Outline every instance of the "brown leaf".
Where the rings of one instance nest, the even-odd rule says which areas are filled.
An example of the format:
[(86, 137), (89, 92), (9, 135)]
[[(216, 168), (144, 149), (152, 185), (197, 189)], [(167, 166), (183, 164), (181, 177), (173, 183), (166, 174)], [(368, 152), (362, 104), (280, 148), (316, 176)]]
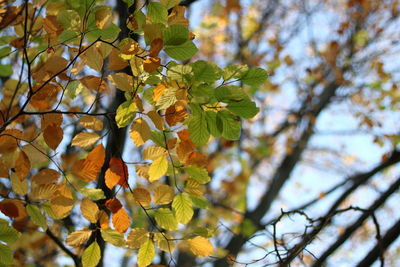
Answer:
[(164, 46), (163, 41), (161, 38), (157, 38), (153, 40), (152, 41), (150, 45), (149, 56), (152, 57), (157, 57), (159, 53), (163, 47)]
[(122, 208), (112, 215), (112, 219), (113, 225), (118, 232), (122, 233), (122, 234), (126, 232), (130, 225), (130, 219), (125, 209)]
[(20, 180), (24, 180), (28, 175), (30, 171), (31, 165), (29, 159), (25, 153), (24, 151), (20, 151), (15, 162), (15, 173), (19, 178)]
[(105, 182), (107, 187), (111, 189), (116, 185), (118, 184), (124, 187), (128, 187), (128, 170), (126, 165), (121, 159), (112, 157), (114, 158), (111, 158), (109, 163), (109, 167), (106, 172), (105, 177)]
[(144, 188), (135, 188), (132, 193), (134, 198), (140, 205), (145, 206), (150, 206), (151, 201), (151, 197), (149, 191)]
[(112, 213), (116, 213), (118, 210), (122, 208), (122, 204), (121, 203), (118, 199), (114, 198), (107, 200), (105, 204), (105, 205)]
[(91, 75), (89, 76), (87, 76), (79, 80), (85, 87), (91, 90), (93, 90), (100, 93), (105, 92), (108, 88), (107, 83), (99, 77), (98, 77)]
[(149, 73), (151, 73), (155, 71), (160, 67), (161, 63), (160, 58), (158, 57), (151, 57), (144, 60), (143, 65), (144, 70)]
[(58, 146), (61, 142), (63, 138), (64, 133), (62, 128), (59, 126), (55, 124), (50, 124), (50, 125), (46, 127), (43, 133), (43, 137), (46, 143), (51, 149), (56, 150)]

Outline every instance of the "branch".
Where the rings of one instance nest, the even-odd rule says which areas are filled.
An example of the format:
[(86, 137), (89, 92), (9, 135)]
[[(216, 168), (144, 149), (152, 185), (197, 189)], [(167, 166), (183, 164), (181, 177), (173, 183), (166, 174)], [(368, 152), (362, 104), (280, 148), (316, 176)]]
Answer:
[(356, 267), (367, 267), (372, 265), (378, 258), (384, 250), (388, 248), (390, 244), (391, 244), (397, 239), (400, 234), (400, 220), (398, 220), (386, 233), (379, 243), (371, 250), (369, 252), (364, 258), (364, 259), (360, 261)]
[(371, 213), (377, 209), (383, 204), (384, 204), (389, 197), (400, 187), (400, 178), (388, 188), (387, 191), (382, 194), (368, 209), (370, 212), (362, 214), (352, 225), (348, 226), (342, 235), (317, 259), (312, 266), (313, 267), (323, 266), (322, 265), (330, 255), (334, 253), (340, 246), (344, 244), (344, 243), (363, 223), (371, 214)]
[(65, 246), (52, 232), (48, 229), (46, 231), (47, 236), (49, 236), (59, 247), (62, 250), (69, 256), (73, 259), (74, 262), (76, 267), (80, 267), (81, 265), (81, 263), (79, 257), (76, 255)]

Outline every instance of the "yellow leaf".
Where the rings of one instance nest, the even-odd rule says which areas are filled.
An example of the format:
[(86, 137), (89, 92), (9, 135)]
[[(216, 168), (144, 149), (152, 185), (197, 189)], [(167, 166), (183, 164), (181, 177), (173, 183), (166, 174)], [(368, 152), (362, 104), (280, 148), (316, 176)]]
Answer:
[(103, 128), (103, 122), (99, 119), (94, 116), (90, 116), (86, 115), (80, 118), (80, 123), (83, 127), (97, 131), (101, 131)]
[(164, 155), (155, 160), (151, 165), (149, 169), (149, 181), (152, 182), (156, 181), (157, 180), (163, 176), (167, 172), (168, 168), (168, 162), (166, 156)]
[(136, 173), (137, 175), (146, 179), (149, 179), (149, 175), (148, 173), (149, 167), (145, 165), (137, 165), (135, 166), (136, 170)]
[(175, 241), (174, 241), (172, 236), (166, 233), (161, 233), (158, 232), (154, 233), (154, 241), (157, 247), (161, 250), (166, 252), (171, 253), (174, 251), (175, 247)]
[(158, 205), (163, 205), (168, 204), (171, 202), (172, 202), (174, 195), (174, 191), (171, 186), (165, 185), (160, 185), (155, 189), (154, 196), (154, 203)]
[(70, 189), (66, 184), (61, 184), (63, 185), (59, 185), (57, 190), (53, 195), (50, 202), (50, 206), (52, 211), (55, 218), (56, 219), (61, 219), (65, 217), (69, 214), (72, 209), (74, 205), (74, 199), (72, 193)]
[(130, 131), (130, 137), (137, 147), (143, 145), (146, 141), (150, 139), (151, 133), (151, 132), (150, 128), (145, 120), (141, 118), (138, 118), (132, 125)]
[(153, 243), (151, 240), (152, 239), (147, 239), (147, 240), (144, 244), (143, 243), (139, 249), (138, 254), (138, 265), (139, 267), (143, 267), (147, 266), (151, 264), (155, 254), (155, 251)]
[(90, 132), (82, 132), (78, 134), (73, 138), (72, 143), (73, 146), (79, 146), (83, 148), (87, 148), (93, 145), (97, 142), (100, 137), (98, 134)]
[(132, 76), (125, 73), (120, 72), (120, 73), (111, 74), (107, 77), (109, 81), (119, 89), (123, 91), (132, 92), (134, 89), (133, 77)]
[(133, 191), (133, 196), (137, 203), (138, 202), (140, 205), (145, 206), (150, 206), (151, 201), (151, 197), (149, 191), (143, 188), (135, 188)]
[(158, 146), (151, 146), (144, 149), (142, 155), (143, 160), (155, 160), (161, 157), (162, 156), (167, 154), (167, 152), (165, 148)]
[(96, 223), (98, 219), (99, 211), (97, 204), (90, 200), (86, 198), (84, 198), (83, 200), (82, 198), (81, 207), (80, 205), (82, 216), (84, 217), (89, 221), (93, 223)]
[(129, 227), (130, 225), (130, 220), (128, 215), (124, 208), (120, 208), (119, 210), (112, 215), (112, 221), (114, 226), (117, 231), (121, 233), (125, 233)]
[(31, 191), (29, 195), (30, 199), (35, 200), (46, 200), (51, 199), (52, 195), (55, 193), (58, 188), (57, 189), (57, 185), (53, 184), (45, 184), (41, 185), (32, 186)]
[(87, 50), (85, 54), (85, 56), (87, 59), (87, 65), (93, 69), (98, 72), (101, 72), (103, 67), (104, 60), (99, 50), (96, 46), (93, 46)]
[(210, 241), (207, 239), (203, 237), (199, 236), (196, 237), (188, 240), (189, 246), (190, 246), (190, 250), (197, 256), (202, 257), (210, 256), (213, 252), (213, 247)]
[(143, 228), (133, 228), (131, 232), (129, 234), (127, 238), (127, 242), (126, 243), (129, 248), (133, 249), (138, 248), (148, 240), (149, 236), (149, 232)]
[(21, 181), (21, 179), (14, 173), (12, 173), (10, 178), (11, 182), (11, 185), (14, 192), (20, 195), (24, 195), (27, 194), (28, 188), (27, 180), (25, 179)]
[(68, 235), (68, 236), (66, 239), (66, 241), (67, 245), (77, 247), (82, 245), (86, 243), (89, 239), (92, 233), (92, 230), (88, 229), (82, 229), (84, 230), (79, 230), (75, 231)]

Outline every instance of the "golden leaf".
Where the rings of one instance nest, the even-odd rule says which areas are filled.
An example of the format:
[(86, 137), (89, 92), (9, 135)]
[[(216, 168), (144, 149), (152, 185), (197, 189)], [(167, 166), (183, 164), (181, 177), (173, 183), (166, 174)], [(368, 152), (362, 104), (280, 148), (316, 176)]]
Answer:
[(90, 200), (86, 198), (82, 199), (81, 205), (80, 207), (83, 218), (84, 217), (89, 221), (93, 223), (96, 223), (98, 219), (99, 211), (97, 204)]
[(117, 231), (121, 233), (125, 233), (129, 227), (130, 225), (130, 220), (128, 215), (124, 208), (122, 208), (112, 215), (112, 219), (113, 225)]
[(129, 248), (134, 249), (138, 248), (143, 244), (144, 244), (149, 237), (149, 232), (143, 228), (133, 228), (131, 232), (129, 234), (127, 238), (127, 242), (126, 243)]
[(171, 202), (172, 202), (174, 196), (174, 192), (173, 188), (167, 185), (161, 185), (157, 187), (154, 192), (154, 203), (158, 205), (161, 205), (168, 204)]
[(134, 88), (133, 76), (127, 74), (122, 72), (119, 73), (111, 74), (107, 77), (110, 82), (117, 88), (123, 91), (131, 92), (135, 89)]
[(165, 148), (158, 146), (149, 146), (143, 150), (142, 156), (143, 160), (154, 160), (162, 156), (167, 154), (167, 152)]
[(196, 237), (188, 240), (189, 246), (190, 246), (190, 250), (197, 256), (202, 257), (210, 256), (213, 252), (213, 247), (210, 241), (207, 239), (203, 237), (199, 236)]
[(81, 117), (79, 122), (83, 127), (97, 131), (101, 131), (103, 128), (103, 122), (99, 119), (94, 116), (93, 116), (86, 115)]
[(147, 123), (143, 118), (138, 118), (132, 125), (129, 132), (130, 136), (130, 137), (135, 144), (136, 146), (140, 146), (144, 144), (148, 139), (150, 139), (151, 134), (151, 130)]
[(137, 203), (138, 202), (140, 205), (145, 206), (150, 206), (151, 201), (151, 197), (149, 191), (144, 188), (135, 188), (133, 191), (133, 196)]
[(91, 132), (82, 132), (78, 134), (72, 139), (72, 145), (75, 146), (79, 146), (83, 148), (87, 148), (90, 147), (96, 143), (100, 137), (98, 134)]
[(165, 154), (157, 159), (150, 165), (149, 170), (149, 181), (152, 182), (153, 182), (161, 178), (167, 172), (168, 168), (168, 162)]
[(75, 247), (78, 247), (84, 244), (88, 241), (92, 234), (92, 230), (88, 229), (81, 229), (83, 230), (79, 230), (75, 231), (68, 235), (68, 236), (66, 239), (66, 241), (67, 245)]
[(90, 75), (91, 76), (87, 76), (79, 80), (85, 87), (91, 90), (93, 90), (100, 93), (106, 91), (108, 87), (106, 82), (99, 77), (94, 76)]

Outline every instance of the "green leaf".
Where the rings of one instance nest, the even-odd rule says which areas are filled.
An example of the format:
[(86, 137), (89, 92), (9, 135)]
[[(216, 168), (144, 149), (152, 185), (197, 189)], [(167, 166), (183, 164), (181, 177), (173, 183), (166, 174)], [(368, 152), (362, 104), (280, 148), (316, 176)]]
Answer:
[(193, 216), (194, 212), (192, 206), (192, 202), (188, 195), (184, 193), (175, 196), (173, 201), (172, 204), (172, 208), (174, 209), (177, 221), (183, 224), (187, 224), (191, 219)]
[(72, 30), (65, 30), (57, 37), (57, 41), (61, 43), (71, 43), (78, 40), (78, 36), (77, 32), (76, 32)]
[(210, 133), (212, 135), (215, 137), (220, 137), (222, 133), (219, 129), (217, 125), (217, 113), (212, 111), (206, 111), (206, 116), (207, 126)]
[(253, 235), (257, 230), (257, 228), (250, 219), (245, 219), (242, 224), (241, 227), (241, 233), (245, 236), (249, 237)]
[(37, 225), (41, 227), (45, 230), (47, 229), (47, 224), (45, 215), (44, 215), (36, 205), (29, 204), (26, 206), (26, 210), (28, 214), (31, 218), (33, 222)]
[(151, 239), (148, 239), (145, 243), (140, 246), (138, 253), (138, 265), (139, 267), (143, 267), (147, 266), (151, 264), (153, 259), (155, 255), (155, 249), (153, 243)]
[(0, 59), (9, 55), (11, 51), (11, 48), (9, 47), (4, 47), (0, 49)]
[(84, 250), (82, 257), (82, 263), (83, 267), (96, 267), (99, 262), (101, 257), (101, 253), (100, 248), (97, 242), (95, 240), (91, 245)]
[(189, 196), (192, 202), (194, 207), (203, 209), (207, 209), (209, 208), (209, 204), (208, 200), (204, 197), (200, 196), (202, 197), (190, 195)]
[(1, 223), (0, 226), (0, 241), (2, 241), (8, 243), (13, 243), (17, 241), (21, 234), (16, 230), (12, 227), (7, 224), (9, 223)]
[(190, 133), (190, 138), (196, 146), (200, 147), (208, 142), (210, 135), (209, 131), (208, 131), (206, 118), (204, 112), (202, 112), (198, 114), (193, 114), (192, 116), (189, 120), (188, 128)]
[(248, 98), (244, 98), (244, 99), (238, 102), (232, 102), (228, 104), (227, 109), (239, 116), (245, 118), (251, 118), (255, 116), (259, 111), (259, 110), (258, 106), (257, 108), (255, 102), (252, 101)]
[(267, 80), (268, 76), (267, 72), (263, 69), (259, 68), (250, 68), (249, 70), (240, 77), (240, 79), (244, 84), (252, 86), (259, 86), (261, 85)]
[(194, 43), (190, 40), (189, 40), (184, 43), (179, 45), (167, 45), (164, 50), (167, 54), (169, 56), (174, 59), (179, 60), (187, 60), (194, 56), (197, 52), (198, 50)]
[(160, 3), (156, 2), (150, 2), (147, 7), (147, 14), (150, 19), (152, 23), (158, 23), (167, 24), (168, 18), (168, 12), (167, 8)]
[(0, 263), (6, 265), (11, 265), (13, 262), (13, 254), (10, 248), (9, 247), (5, 245), (0, 243)]
[(222, 136), (227, 139), (230, 140), (238, 140), (240, 136), (241, 132), (241, 122), (239, 118), (235, 116), (231, 113), (229, 111), (223, 110), (224, 111), (219, 111), (217, 115), (217, 125), (218, 123), (222, 124)]
[(134, 118), (135, 118), (137, 109), (136, 104), (133, 100), (128, 100), (121, 104), (118, 108), (116, 112), (116, 117), (115, 117), (117, 124), (119, 128), (125, 127), (131, 123)]
[(226, 86), (218, 87), (215, 91), (215, 95), (218, 100), (219, 101), (229, 103), (227, 102), (235, 101), (239, 101), (246, 97), (246, 94), (241, 87), (232, 85), (228, 86)]
[(12, 75), (13, 74), (13, 70), (11, 66), (12, 65), (7, 64), (7, 65), (0, 64), (0, 77), (7, 77)]
[(95, 201), (99, 200), (104, 199), (106, 198), (104, 194), (103, 190), (94, 188), (81, 188), (80, 191), (82, 195), (91, 200)]
[(182, 25), (178, 24), (174, 24), (165, 29), (163, 33), (163, 37), (164, 45), (180, 45), (184, 43), (188, 40), (189, 32), (187, 28)]
[(164, 133), (153, 130), (152, 132), (151, 130), (151, 134), (150, 138), (153, 142), (159, 146), (164, 147), (165, 147)]
[(192, 97), (190, 101), (191, 101), (191, 103), (203, 104), (210, 103), (214, 97), (214, 91), (215, 91), (213, 87), (209, 85), (205, 84), (200, 84), (202, 85), (192, 87), (190, 90), (190, 94)]
[(208, 83), (212, 83), (221, 78), (221, 69), (213, 63), (201, 60), (195, 62), (191, 64), (193, 68), (194, 73), (194, 77), (196, 81), (206, 82)]
[(172, 80), (174, 80), (178, 82), (189, 82), (191, 79), (193, 75), (192, 67), (188, 65), (184, 65), (178, 64), (177, 65), (169, 67), (168, 71), (167, 72), (168, 77)]
[(208, 183), (211, 179), (206, 169), (197, 166), (191, 165), (190, 165), (186, 167), (185, 170), (191, 178), (198, 182), (198, 183), (203, 184)]
[(76, 97), (76, 95), (80, 94), (80, 93), (84, 88), (84, 87), (80, 81), (72, 81), (68, 83), (66, 87), (66, 91), (65, 94), (72, 99)]
[(109, 243), (117, 247), (121, 247), (121, 248), (125, 247), (125, 240), (123, 235), (114, 229), (109, 228), (107, 229), (101, 229), (101, 234), (104, 240)]
[(238, 79), (243, 76), (243, 74), (247, 72), (248, 68), (248, 66), (246, 65), (230, 65), (223, 69), (223, 79), (226, 81), (232, 79)]
[(165, 208), (161, 208), (155, 211), (155, 219), (158, 225), (164, 229), (167, 230), (173, 231), (178, 229), (178, 223), (173, 213), (170, 209)]
[(19, 177), (13, 173), (12, 174), (10, 178), (11, 182), (11, 185), (14, 192), (18, 194), (23, 195), (27, 194), (28, 190), (28, 185), (26, 180), (22, 180), (22, 182)]
[(168, 161), (165, 155), (164, 155), (153, 161), (153, 162), (150, 166), (148, 171), (149, 177), (149, 181), (152, 182), (153, 182), (161, 178), (167, 172), (168, 168)]
[(168, 9), (172, 8), (176, 6), (180, 3), (181, 0), (161, 0), (160, 3), (166, 7)]

